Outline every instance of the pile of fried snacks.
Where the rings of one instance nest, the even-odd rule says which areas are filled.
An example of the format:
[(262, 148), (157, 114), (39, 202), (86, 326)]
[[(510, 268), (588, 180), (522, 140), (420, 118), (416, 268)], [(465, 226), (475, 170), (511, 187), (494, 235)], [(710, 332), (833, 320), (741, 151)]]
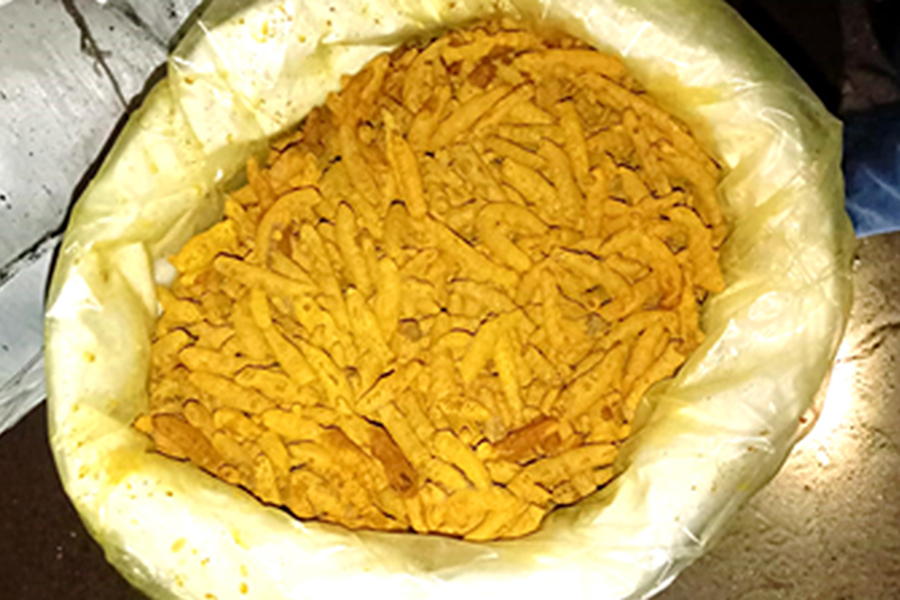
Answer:
[(575, 503), (607, 483), (636, 406), (650, 385), (672, 375), (702, 340), (697, 309), (708, 293), (724, 289), (716, 252), (726, 233), (716, 194), (718, 168), (685, 128), (644, 93), (619, 61), (570, 37), (499, 19), (377, 57), (306, 118), (299, 129), (274, 142), (265, 166), (249, 160), (246, 185), (227, 198), (224, 220), (190, 240), (171, 261), (179, 273), (172, 287), (157, 289), (162, 308), (153, 343), (149, 411), (135, 422), (163, 454), (190, 462), (303, 519), (318, 519), (356, 528), (440, 533), (472, 540), (512, 538), (533, 532), (553, 507)]

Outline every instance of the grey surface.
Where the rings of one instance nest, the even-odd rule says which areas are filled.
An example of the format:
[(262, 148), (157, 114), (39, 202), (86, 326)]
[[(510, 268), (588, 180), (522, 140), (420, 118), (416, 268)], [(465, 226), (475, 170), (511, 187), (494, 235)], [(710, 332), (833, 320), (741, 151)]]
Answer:
[(169, 43), (200, 1), (190, 0), (136, 1), (114, 0), (104, 4), (91, 0), (15, 0), (9, 4), (0, 3), (0, 211), (0, 339), (0, 433), (13, 425), (43, 398), (42, 351), (43, 289), (50, 262), (71, 203), (91, 174), (91, 168), (114, 133), (128, 107), (141, 92), (152, 73), (164, 63)]
[(41, 302), (49, 275), (54, 249), (59, 237), (54, 235), (40, 244), (19, 261), (17, 268), (0, 287), (0, 432), (14, 425), (17, 420), (44, 397), (44, 383), (42, 341), (43, 306)]
[(3, 150), (0, 154), (0, 203), (3, 217), (0, 221), (0, 266), (6, 268), (39, 240), (58, 227), (64, 217), (72, 191), (105, 142), (124, 106), (114, 94), (112, 85), (93, 56), (83, 50), (80, 34), (62, 3), (19, 0), (0, 9), (0, 107), (0, 129), (3, 133)]
[(42, 285), (58, 228), (62, 225), (74, 188), (105, 143), (125, 105), (117, 98), (112, 82), (92, 53), (86, 51), (79, 31), (63, 3), (19, 0), (0, 9), (0, 213), (0, 298), (3, 308), (0, 324), (0, 426), (11, 424), (43, 396), (40, 374), (42, 311)]
[(3, 133), (0, 161), (0, 270), (6, 270), (39, 240), (61, 226), (75, 188), (99, 154), (129, 102), (141, 90), (151, 71), (165, 60), (167, 41), (190, 11), (171, 2), (140, 2), (141, 7), (171, 7), (147, 13), (145, 22), (124, 2), (101, 4), (91, 0), (18, 0), (0, 8), (0, 129)]

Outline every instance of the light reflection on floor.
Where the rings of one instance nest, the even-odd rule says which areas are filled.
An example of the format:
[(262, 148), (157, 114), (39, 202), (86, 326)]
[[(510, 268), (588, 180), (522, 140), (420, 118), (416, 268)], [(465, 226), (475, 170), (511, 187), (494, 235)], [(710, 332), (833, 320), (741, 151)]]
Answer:
[(870, 238), (861, 244), (855, 280), (855, 301), (848, 331), (831, 376), (818, 419), (809, 434), (799, 442), (779, 474), (734, 519), (730, 531), (710, 553), (699, 560), (658, 597), (662, 600), (790, 600), (889, 599), (900, 598), (900, 387), (900, 369), (895, 361), (900, 354), (900, 234)]
[(844, 343), (838, 356), (838, 361), (833, 368), (825, 397), (820, 408), (820, 413), (811, 431), (795, 447), (794, 453), (814, 452), (817, 460), (822, 467), (830, 465), (832, 454), (840, 455), (844, 459), (849, 458), (846, 453), (852, 451), (852, 446), (842, 430), (851, 419), (851, 413), (857, 409), (855, 383), (857, 377), (858, 363), (854, 361), (842, 363), (841, 358), (849, 354), (849, 345)]

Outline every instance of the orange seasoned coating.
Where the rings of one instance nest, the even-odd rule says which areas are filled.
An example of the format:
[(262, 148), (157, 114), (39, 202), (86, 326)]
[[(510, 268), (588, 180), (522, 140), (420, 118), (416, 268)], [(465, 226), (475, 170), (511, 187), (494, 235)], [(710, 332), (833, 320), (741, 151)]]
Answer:
[(715, 192), (720, 170), (687, 130), (641, 90), (621, 61), (562, 34), (496, 19), (377, 57), (272, 147), (266, 162), (248, 161), (246, 186), (227, 198), (224, 221), (189, 241), (171, 261), (179, 273), (173, 286), (158, 289), (162, 310), (153, 344), (149, 411), (135, 422), (165, 455), (186, 460), (303, 519), (318, 519), (356, 528), (444, 534), (477, 541), (519, 537), (535, 530), (553, 507), (575, 503), (608, 482), (637, 405), (649, 386), (672, 375), (703, 340), (697, 310), (707, 295), (725, 288), (717, 257), (726, 230)]

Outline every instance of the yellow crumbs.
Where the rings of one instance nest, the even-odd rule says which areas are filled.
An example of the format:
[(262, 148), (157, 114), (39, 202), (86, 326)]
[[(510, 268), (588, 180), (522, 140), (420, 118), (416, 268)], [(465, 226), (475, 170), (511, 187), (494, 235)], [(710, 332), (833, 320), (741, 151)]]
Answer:
[(643, 93), (618, 59), (595, 51), (573, 38), (503, 20), (454, 31), (431, 42), (377, 57), (306, 118), (300, 129), (274, 143), (265, 166), (249, 160), (246, 186), (229, 196), (223, 221), (190, 240), (171, 261), (180, 274), (172, 287), (157, 290), (162, 308), (153, 343), (149, 410), (134, 425), (151, 436), (158, 451), (196, 465), (303, 519), (318, 519), (356, 528), (440, 533), (475, 540), (514, 538), (534, 531), (553, 507), (575, 503), (612, 479), (612, 466), (638, 403), (650, 385), (672, 375), (702, 340), (697, 311), (706, 294), (724, 289), (716, 252), (726, 232), (716, 195), (718, 168), (683, 126)]

